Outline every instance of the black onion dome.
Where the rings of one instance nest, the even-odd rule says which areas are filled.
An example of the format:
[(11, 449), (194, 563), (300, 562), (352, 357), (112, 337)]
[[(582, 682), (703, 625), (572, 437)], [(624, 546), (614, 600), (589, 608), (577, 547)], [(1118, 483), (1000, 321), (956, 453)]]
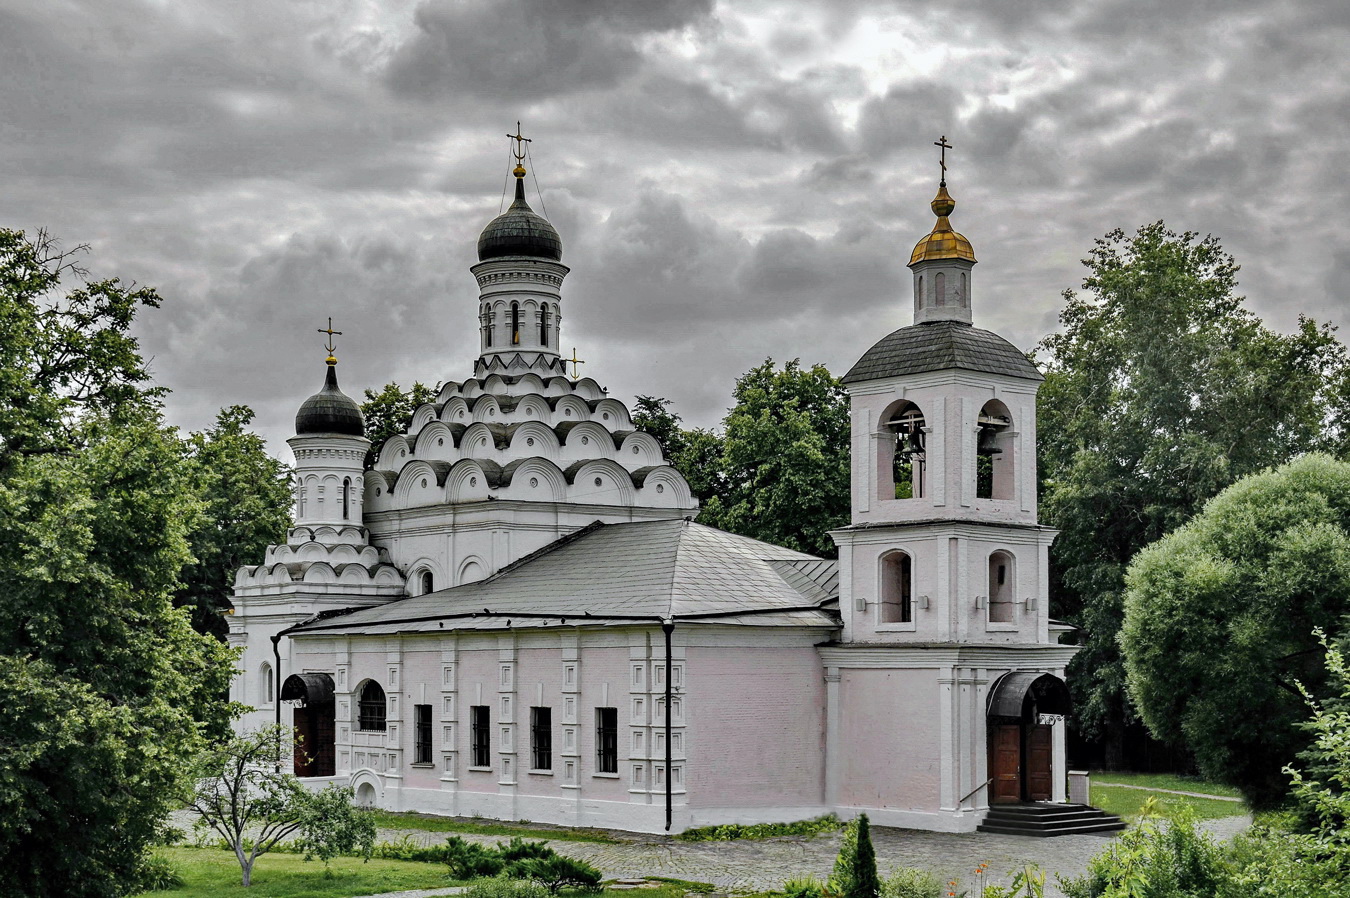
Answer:
[(507, 256), (529, 256), (560, 260), (562, 253), (562, 242), (557, 232), (547, 220), (533, 211), (525, 200), (523, 178), (517, 178), (515, 198), (508, 210), (492, 220), (481, 233), (478, 243), (478, 253), (480, 261)]
[(296, 435), (323, 434), (337, 434), (355, 436), (364, 436), (364, 419), (359, 405), (338, 388), (335, 363), (329, 362), (324, 387), (302, 404), (296, 416)]

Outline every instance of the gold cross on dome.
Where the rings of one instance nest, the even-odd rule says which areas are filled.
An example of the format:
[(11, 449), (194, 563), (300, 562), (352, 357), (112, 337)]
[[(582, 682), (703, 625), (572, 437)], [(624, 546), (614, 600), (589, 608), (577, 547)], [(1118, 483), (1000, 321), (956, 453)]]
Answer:
[(331, 360), (335, 361), (334, 351), (335, 347), (332, 337), (336, 335), (342, 335), (342, 331), (336, 331), (331, 328), (332, 320), (329, 316), (327, 329), (317, 329), (317, 332), (328, 334), (328, 339), (325, 347), (329, 354)]
[(945, 162), (945, 150), (954, 147), (948, 143), (944, 134), (938, 142), (933, 143), (941, 148), (940, 162), (941, 174), (941, 183), (945, 187), (945, 177), (947, 169)]
[(523, 137), (521, 133), (521, 124), (518, 120), (516, 134), (507, 134), (508, 138), (516, 141), (512, 151), (518, 164), (522, 164), (526, 156), (524, 145), (532, 141), (531, 139)]
[(573, 365), (573, 372), (572, 379), (577, 380), (579, 375), (578, 366), (585, 363), (584, 361), (577, 358), (577, 349), (574, 347), (572, 358), (564, 361), (569, 362)]

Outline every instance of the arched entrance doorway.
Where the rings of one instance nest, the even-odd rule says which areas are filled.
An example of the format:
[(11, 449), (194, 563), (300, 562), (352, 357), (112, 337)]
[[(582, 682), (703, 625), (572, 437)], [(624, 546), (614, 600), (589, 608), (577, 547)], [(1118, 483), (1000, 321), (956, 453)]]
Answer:
[(1036, 671), (1016, 671), (1003, 675), (991, 688), (987, 708), (987, 724), (989, 744), (990, 800), (993, 805), (1032, 801), (1051, 801), (1054, 794), (1054, 723), (1068, 715), (1071, 707), (1070, 695), (1063, 680), (1052, 674)]
[(301, 777), (322, 777), (335, 775), (335, 716), (334, 683), (327, 673), (304, 673), (290, 675), (283, 684), (280, 699), (294, 704), (293, 721), (297, 737), (297, 744), (294, 755), (294, 775)]

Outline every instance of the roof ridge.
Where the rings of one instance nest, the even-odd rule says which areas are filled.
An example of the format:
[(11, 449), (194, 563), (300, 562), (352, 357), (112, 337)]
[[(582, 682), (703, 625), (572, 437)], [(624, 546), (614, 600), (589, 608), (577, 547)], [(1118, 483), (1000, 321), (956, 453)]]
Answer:
[(513, 561), (499, 569), (481, 582), (485, 583), (494, 581), (506, 574), (538, 558), (551, 553), (607, 525), (602, 521), (598, 519), (591, 523)]

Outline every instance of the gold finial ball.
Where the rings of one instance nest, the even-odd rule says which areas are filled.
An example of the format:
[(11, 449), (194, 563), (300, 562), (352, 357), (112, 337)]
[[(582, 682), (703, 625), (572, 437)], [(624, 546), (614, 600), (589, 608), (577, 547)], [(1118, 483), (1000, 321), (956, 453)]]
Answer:
[(935, 215), (942, 217), (949, 216), (953, 211), (955, 207), (955, 202), (948, 193), (944, 184), (939, 190), (938, 193), (930, 205)]
[(514, 176), (518, 178), (523, 178), (527, 174), (526, 170), (523, 165), (518, 163), (513, 172)]
[(326, 359), (326, 364), (330, 366), (335, 366), (338, 360), (335, 356), (330, 354)]

